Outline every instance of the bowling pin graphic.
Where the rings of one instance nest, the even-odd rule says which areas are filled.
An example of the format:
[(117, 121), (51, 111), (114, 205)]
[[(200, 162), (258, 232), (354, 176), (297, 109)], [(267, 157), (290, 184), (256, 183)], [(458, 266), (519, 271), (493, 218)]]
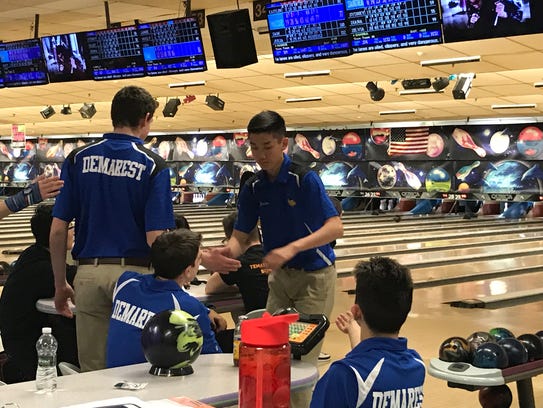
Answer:
[(415, 173), (411, 172), (412, 171), (407, 170), (403, 163), (399, 162), (394, 162), (394, 166), (395, 170), (397, 170), (401, 171), (404, 175), (409, 186), (414, 189), (417, 190), (421, 188), (422, 184), (420, 180)]
[(481, 164), (480, 161), (474, 161), (472, 164), (461, 167), (457, 172), (455, 176), (458, 180), (462, 181), (470, 174), (473, 169), (477, 167)]
[(486, 157), (486, 151), (481, 147), (476, 145), (469, 133), (464, 130), (459, 128), (455, 128), (452, 134), (453, 139), (461, 146), (465, 148), (474, 150), (477, 155), (481, 157)]
[(295, 141), (299, 148), (303, 150), (310, 153), (315, 159), (319, 159), (320, 157), (320, 153), (314, 149), (312, 147), (305, 136), (299, 133), (295, 135)]

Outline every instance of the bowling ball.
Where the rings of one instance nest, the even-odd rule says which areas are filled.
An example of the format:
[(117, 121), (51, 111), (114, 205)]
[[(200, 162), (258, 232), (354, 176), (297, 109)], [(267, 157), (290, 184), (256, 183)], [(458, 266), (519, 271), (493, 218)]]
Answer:
[(513, 366), (526, 363), (528, 360), (528, 352), (525, 346), (520, 341), (513, 337), (502, 338), (502, 339), (498, 341), (498, 344), (504, 348), (508, 357), (509, 366)]
[(513, 338), (515, 337), (513, 333), (509, 330), (505, 328), (501, 327), (497, 327), (490, 330), (489, 329), (489, 334), (491, 334), (497, 342), (505, 338)]
[(543, 152), (543, 134), (542, 130), (537, 127), (533, 126), (528, 126), (522, 130), (519, 134), (517, 142), (517, 148), (520, 153), (524, 156), (528, 158), (532, 158), (540, 156)]
[(528, 354), (528, 361), (538, 360), (543, 358), (543, 343), (541, 339), (537, 335), (528, 333), (526, 334), (522, 334), (516, 338), (526, 347)]
[(539, 331), (535, 333), (543, 342), (543, 330)]
[(362, 154), (362, 149), (361, 138), (357, 133), (353, 132), (347, 132), (342, 139), (342, 151), (344, 155), (350, 158), (360, 158)]
[(509, 363), (507, 354), (504, 348), (498, 344), (493, 342), (488, 342), (480, 344), (473, 353), (472, 364), (473, 366), (481, 368), (497, 368), (502, 369), (507, 367)]
[(152, 365), (150, 373), (165, 376), (190, 374), (193, 372), (190, 364), (194, 362), (200, 354), (203, 344), (203, 336), (199, 324), (193, 316), (181, 310), (160, 312), (149, 319), (142, 330), (141, 341), (145, 357)]
[(427, 173), (425, 181), (425, 185), (428, 192), (433, 191), (437, 191), (446, 192), (450, 190), (451, 186), (451, 177), (447, 171), (440, 167), (437, 167), (432, 169)]
[(484, 408), (508, 408), (511, 406), (513, 397), (512, 398), (512, 393), (508, 386), (504, 384), (499, 386), (485, 387), (479, 390), (479, 401), (480, 405)]
[(490, 342), (495, 342), (494, 338), (490, 333), (481, 331), (478, 331), (471, 334), (471, 335), (467, 337), (467, 341), (470, 349), (470, 353), (472, 357), (475, 350), (483, 343)]
[(470, 362), (470, 357), (469, 346), (466, 339), (459, 337), (455, 336), (447, 339), (440, 345), (439, 352), (439, 359), (443, 361), (450, 362)]

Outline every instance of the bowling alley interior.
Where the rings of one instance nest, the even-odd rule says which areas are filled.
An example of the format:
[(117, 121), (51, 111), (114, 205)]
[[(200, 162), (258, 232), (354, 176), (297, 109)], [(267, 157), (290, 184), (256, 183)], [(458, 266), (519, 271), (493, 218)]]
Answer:
[[(174, 212), (185, 216), (193, 230), (202, 234), (204, 247), (220, 247), (225, 240), (221, 219), (234, 210), (244, 171), (258, 172), (247, 138), (247, 122), (264, 109), (278, 112), (286, 121), (289, 144), (285, 153), (319, 175), (328, 194), (341, 202), (344, 234), (335, 244), (337, 277), (334, 304), (318, 365), (319, 376), (351, 350), (349, 338), (336, 327), (334, 320), (354, 304), (355, 280), (351, 273), (358, 262), (376, 256), (389, 257), (410, 268), (414, 286), (413, 305), (400, 333), (421, 356), (426, 368), (423, 407), (505, 407), (526, 408), (543, 406), (543, 332), (543, 309), (543, 90), (543, 6), (536, 0), (497, 0), (493, 6), (486, 29), (483, 25), (485, 0), (412, 0), (404, 1), (302, 0), (296, 1), (166, 0), (10, 0), (0, 3), (0, 183), (2, 199), (19, 191), (39, 175), (60, 176), (63, 161), (73, 149), (101, 139), (111, 129), (110, 107), (113, 96), (122, 86), (135, 85), (147, 89), (159, 102), (145, 146), (164, 158), (170, 170)], [(33, 206), (0, 220), (0, 284), (5, 284), (11, 265), (34, 240), (29, 226)], [(482, 363), (473, 363), (476, 340), (490, 335), (487, 340), (521, 336), (524, 353), (516, 364), (490, 356)], [(230, 329), (236, 325), (241, 299), (235, 290), (205, 298), (216, 302)], [(30, 406), (9, 396), (12, 384), (0, 390), (0, 407)], [(177, 24), (185, 30), (182, 38), (169, 30)], [(212, 271), (201, 270), (197, 278), (206, 282)], [(168, 56), (165, 46), (173, 49), (186, 54)], [(190, 41), (189, 58), (181, 41)], [(116, 43), (100, 42), (101, 36)]]

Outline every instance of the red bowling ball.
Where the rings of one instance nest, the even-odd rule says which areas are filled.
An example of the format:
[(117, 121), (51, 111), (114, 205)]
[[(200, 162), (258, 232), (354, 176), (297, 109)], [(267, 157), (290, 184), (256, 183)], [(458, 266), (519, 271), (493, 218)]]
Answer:
[(499, 386), (488, 387), (482, 388), (479, 392), (479, 402), (483, 408), (509, 408), (512, 403), (512, 395), (511, 391), (507, 385), (501, 385)]

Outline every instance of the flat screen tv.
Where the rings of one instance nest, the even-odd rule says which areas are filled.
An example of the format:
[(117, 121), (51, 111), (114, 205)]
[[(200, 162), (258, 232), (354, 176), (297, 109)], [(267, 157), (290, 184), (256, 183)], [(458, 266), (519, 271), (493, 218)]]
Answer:
[(126, 78), (143, 77), (145, 73), (143, 54), (137, 28), (136, 26), (129, 26), (125, 27), (86, 32), (86, 38), (89, 49), (89, 63), (91, 66), (94, 80), (122, 79)]
[(284, 63), (346, 56), (352, 54), (349, 31), (345, 17), (345, 7), (344, 0), (294, 0), (267, 4), (267, 17), (272, 50), (275, 63)]
[(41, 39), (45, 62), (50, 82), (62, 82), (93, 79), (92, 72), (88, 63), (88, 50), (85, 33), (81, 32), (43, 37)]
[(442, 42), (442, 36), (439, 5), (439, 0), (345, 0), (347, 17), (352, 37), (352, 48), (355, 53), (374, 51), (380, 51), (392, 49), (433, 44), (438, 44)]
[(29, 39), (11, 42), (0, 43), (0, 59), (4, 73), (4, 85), (8, 87), (15, 87), (46, 84), (49, 82), (45, 66), (40, 39)]
[(483, 39), (510, 36), (538, 33), (543, 32), (543, 2), (539, 0), (496, 0), (492, 1), (486, 0), (441, 0), (444, 37), (445, 42), (452, 42)]
[(195, 18), (189, 17), (142, 24), (138, 26), (146, 69), (146, 74), (150, 76), (196, 72), (201, 72), (207, 70), (206, 61), (199, 24)]

